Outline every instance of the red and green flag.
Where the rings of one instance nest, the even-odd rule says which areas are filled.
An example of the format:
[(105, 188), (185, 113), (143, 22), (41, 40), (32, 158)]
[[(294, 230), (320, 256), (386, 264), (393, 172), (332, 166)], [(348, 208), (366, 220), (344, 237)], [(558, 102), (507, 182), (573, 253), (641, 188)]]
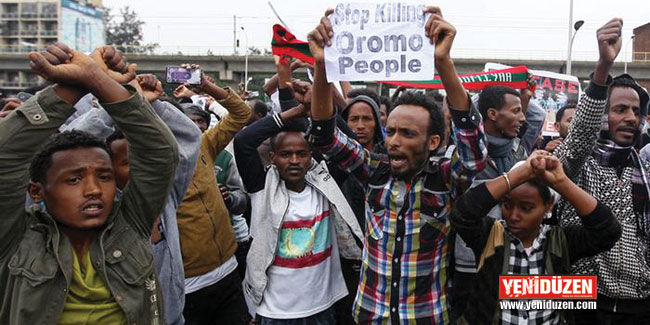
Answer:
[(306, 63), (315, 64), (307, 42), (297, 40), (296, 37), (281, 25), (275, 24), (273, 28), (272, 51), (273, 55), (277, 55), (280, 56), (281, 60), (286, 60), (286, 56), (292, 57), (300, 60)]
[[(463, 85), (467, 90), (482, 90), (491, 85), (505, 85), (515, 89), (521, 89), (528, 88), (528, 84), (527, 80), (529, 73), (526, 66), (520, 66), (501, 70), (494, 70), (487, 72), (466, 74), (458, 75)], [(409, 88), (434, 89), (444, 89), (440, 76), (436, 75), (433, 80), (415, 81), (380, 81), (380, 82), (393, 85), (402, 86)]]

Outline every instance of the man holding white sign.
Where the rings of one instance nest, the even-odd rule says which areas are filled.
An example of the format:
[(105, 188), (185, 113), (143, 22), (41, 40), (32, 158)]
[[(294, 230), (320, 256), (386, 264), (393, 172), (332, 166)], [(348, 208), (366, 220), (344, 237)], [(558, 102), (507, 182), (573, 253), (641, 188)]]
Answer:
[[(451, 159), (443, 159), (430, 162), (429, 158), (437, 149), (445, 132), (445, 125), (441, 110), (430, 97), (408, 91), (399, 98), (387, 119), (385, 145), (389, 155), (375, 155), (336, 128), (332, 96), (326, 77), (340, 72), (336, 66), (333, 70), (326, 60), (338, 36), (328, 16), (335, 10), (328, 10), (318, 26), (309, 35), (309, 46), (315, 61), (314, 83), (312, 89), (312, 139), (315, 147), (329, 160), (335, 162), (365, 188), (367, 211), (360, 284), (356, 296), (353, 310), (355, 321), (361, 324), (390, 323), (445, 324), (451, 322), (450, 311), (451, 268), (453, 245), (449, 220), (452, 201), (469, 187), (475, 175), (485, 168), (487, 155), (486, 141), (480, 114), (472, 104), (456, 73), (450, 52), (456, 32), (455, 28), (444, 20), (439, 7), (426, 7), (423, 12), (431, 15), (424, 26), (425, 44), (435, 44), (435, 64), (448, 95), (447, 99), (458, 146)], [(394, 14), (391, 19), (403, 19), (408, 8)], [(429, 57), (421, 59), (423, 66), (434, 61)], [(386, 8), (404, 8), (397, 5), (385, 4)], [(432, 71), (421, 79), (432, 79)], [(359, 22), (366, 15), (359, 12)], [(355, 21), (352, 9), (350, 21)]]
[(339, 3), (329, 18), (334, 35), (331, 46), (325, 48), (325, 62), (328, 81), (395, 80), (428, 80), (434, 75), (433, 44), (427, 42), (424, 27), (426, 20), (425, 6), (400, 3)]

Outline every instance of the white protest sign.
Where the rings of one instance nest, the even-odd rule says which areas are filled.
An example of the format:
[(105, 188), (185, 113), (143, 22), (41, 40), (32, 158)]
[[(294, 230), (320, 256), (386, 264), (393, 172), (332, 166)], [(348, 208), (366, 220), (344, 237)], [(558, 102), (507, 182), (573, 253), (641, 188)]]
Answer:
[(424, 26), (430, 14), (423, 14), (424, 5), (386, 2), (380, 3), (339, 3), (329, 18), (334, 34), (330, 46), (325, 46), (324, 53), (327, 77), (329, 82), (338, 81), (414, 80), (428, 80), (434, 77), (434, 47), (425, 35)]

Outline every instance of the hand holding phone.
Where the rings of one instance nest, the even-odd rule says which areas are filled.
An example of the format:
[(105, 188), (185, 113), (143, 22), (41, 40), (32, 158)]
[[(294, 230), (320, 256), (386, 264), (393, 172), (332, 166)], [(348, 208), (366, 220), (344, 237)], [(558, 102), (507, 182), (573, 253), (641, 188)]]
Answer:
[(182, 84), (187, 83), (191, 85), (200, 85), (202, 77), (202, 69), (188, 69), (183, 67), (177, 66), (166, 66), (166, 82), (174, 84)]

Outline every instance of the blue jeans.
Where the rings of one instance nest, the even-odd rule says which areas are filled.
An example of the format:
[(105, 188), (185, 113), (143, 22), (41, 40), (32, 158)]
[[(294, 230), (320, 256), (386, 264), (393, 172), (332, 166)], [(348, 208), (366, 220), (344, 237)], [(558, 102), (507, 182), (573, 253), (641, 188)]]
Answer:
[(257, 315), (256, 320), (256, 324), (261, 325), (329, 325), (336, 324), (335, 315), (335, 308), (332, 306), (326, 310), (314, 315), (305, 318), (293, 319), (272, 319)]

